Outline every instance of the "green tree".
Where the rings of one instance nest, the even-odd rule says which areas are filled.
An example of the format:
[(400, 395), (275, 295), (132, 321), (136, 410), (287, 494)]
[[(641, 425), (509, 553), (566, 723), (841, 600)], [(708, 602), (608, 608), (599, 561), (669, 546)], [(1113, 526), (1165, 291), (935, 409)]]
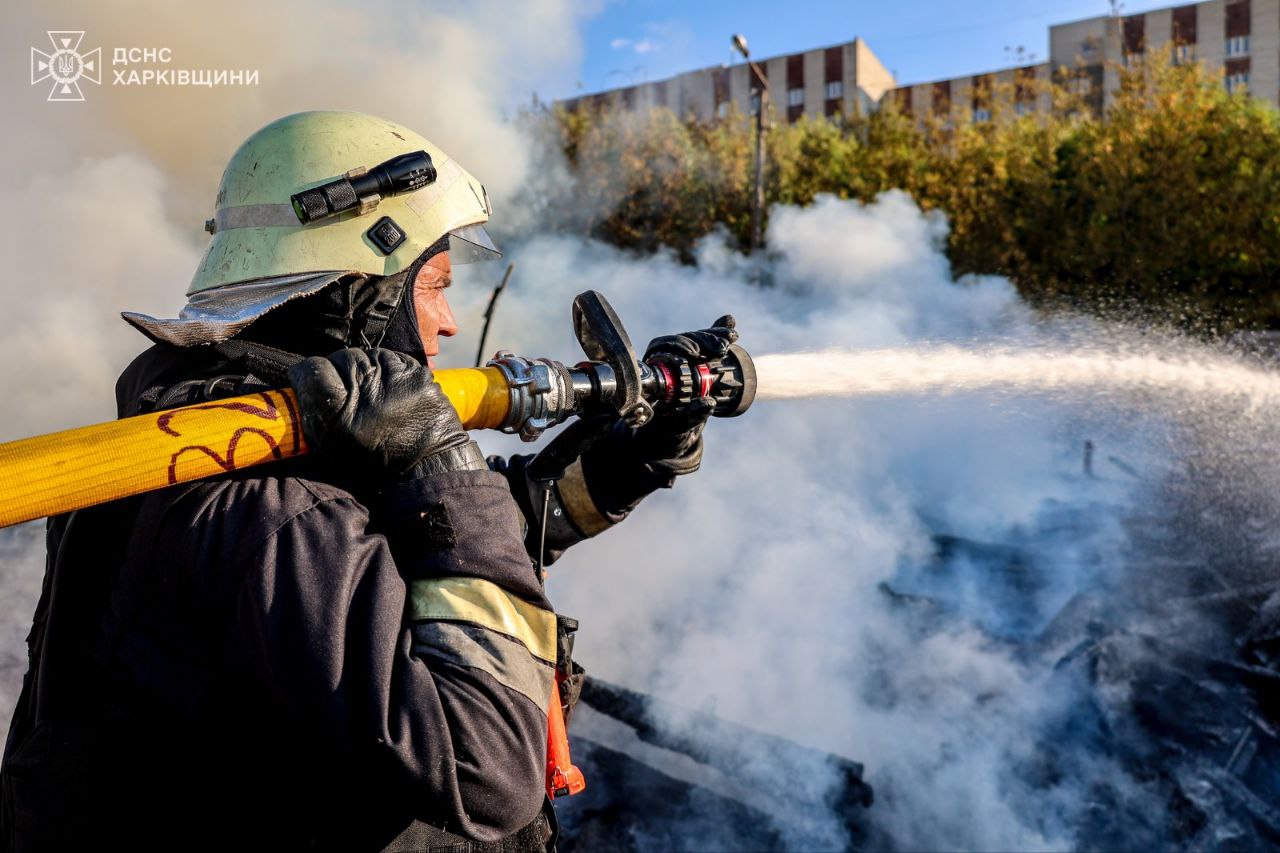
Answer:
[[(1095, 115), (1096, 98), (1072, 84), (1081, 77), (1065, 71), (1047, 94), (1056, 106), (1050, 114), (1016, 115), (1010, 94), (991, 89), (992, 120), (975, 123), (957, 115), (917, 118), (900, 113), (891, 102), (871, 115), (776, 124), (768, 135), (767, 204), (807, 205), (821, 192), (867, 202), (888, 189), (906, 190), (925, 208), (944, 211), (951, 222), (948, 252), (956, 273), (1006, 274), (1035, 304), (1107, 311), (1118, 305), (1153, 312), (1181, 312), (1205, 328), (1280, 326), (1280, 113), (1262, 101), (1224, 91), (1221, 78), (1197, 64), (1174, 65), (1166, 52), (1116, 70), (1119, 86), (1104, 116)], [(538, 117), (573, 176), (562, 203), (549, 203), (550, 225), (644, 252), (667, 246), (689, 260), (696, 242), (715, 228), (725, 228), (745, 251), (749, 243), (754, 122), (735, 112), (710, 123), (686, 121), (663, 109), (631, 114), (556, 109)]]

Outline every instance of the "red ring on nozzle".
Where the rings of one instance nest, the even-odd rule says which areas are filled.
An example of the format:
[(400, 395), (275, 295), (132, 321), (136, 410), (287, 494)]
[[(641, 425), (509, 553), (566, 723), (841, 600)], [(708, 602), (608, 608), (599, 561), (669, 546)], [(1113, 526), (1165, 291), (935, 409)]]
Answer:
[(664, 394), (663, 403), (670, 403), (674, 398), (676, 391), (676, 383), (673, 375), (668, 365), (661, 361), (657, 361), (655, 365), (662, 374), (664, 381)]
[(706, 363), (701, 363), (697, 365), (697, 370), (700, 382), (700, 389), (699, 398), (711, 396), (712, 389), (714, 384), (714, 377), (709, 367)]

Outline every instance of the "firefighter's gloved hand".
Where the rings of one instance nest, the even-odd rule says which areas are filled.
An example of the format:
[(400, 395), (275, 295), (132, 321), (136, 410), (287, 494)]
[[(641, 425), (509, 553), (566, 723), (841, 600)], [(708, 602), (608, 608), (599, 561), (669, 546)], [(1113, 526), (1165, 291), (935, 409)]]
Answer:
[[(604, 426), (604, 434), (582, 455), (582, 471), (593, 504), (600, 513), (612, 521), (618, 520), (632, 509), (646, 496), (659, 488), (670, 487), (678, 476), (696, 471), (700, 465), (703, 451), (702, 432), (715, 407), (713, 398), (700, 398), (678, 412), (659, 410), (650, 422), (637, 429), (620, 420)], [(706, 329), (653, 339), (645, 353), (645, 360), (661, 355), (672, 355), (697, 361), (705, 361), (725, 356), (729, 346), (737, 340), (734, 317), (726, 315)]]
[[(701, 438), (702, 432), (715, 407), (715, 401), (708, 396), (693, 401), (679, 412), (659, 411), (649, 423), (635, 431), (634, 441), (637, 453), (647, 462), (665, 463), (672, 468), (672, 473), (680, 474), (694, 472), (700, 463), (702, 447)], [(671, 355), (703, 362), (723, 357), (738, 338), (735, 319), (729, 314), (716, 319), (710, 328), (656, 338), (651, 341), (644, 355), (645, 362), (659, 355)]]
[(336, 351), (328, 356), (307, 358), (290, 369), (289, 379), (299, 398), (303, 432), (310, 447), (337, 467), (362, 479), (399, 477), (412, 471), (417, 476), (451, 470), (485, 468), (483, 457), (463, 429), (456, 411), (428, 369), (402, 353), (386, 349), (362, 350), (353, 348)]
[(682, 356), (704, 361), (723, 357), (728, 351), (729, 346), (736, 342), (739, 336), (736, 330), (736, 322), (732, 315), (724, 315), (715, 321), (710, 328), (673, 335), (662, 336), (651, 340), (644, 356), (646, 361), (655, 356), (663, 354)]

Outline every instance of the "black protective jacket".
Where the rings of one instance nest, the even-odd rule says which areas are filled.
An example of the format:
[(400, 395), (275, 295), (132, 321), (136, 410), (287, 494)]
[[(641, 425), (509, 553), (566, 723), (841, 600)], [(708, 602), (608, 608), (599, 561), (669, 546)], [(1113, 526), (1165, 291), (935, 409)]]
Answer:
[[(556, 655), (555, 619), (524, 545), (526, 525), (503, 472), (459, 471), (365, 489), (335, 481), (316, 462), (303, 458), (132, 498), (51, 520), (45, 589), (31, 640), (33, 658), (6, 747), (3, 772), (3, 842), (18, 851), (123, 846), (128, 849), (418, 850), (505, 839), (503, 850), (540, 848), (552, 833), (543, 810), (547, 714)], [(138, 412), (142, 390), (192, 372), (162, 346), (136, 360), (118, 384), (121, 414)]]

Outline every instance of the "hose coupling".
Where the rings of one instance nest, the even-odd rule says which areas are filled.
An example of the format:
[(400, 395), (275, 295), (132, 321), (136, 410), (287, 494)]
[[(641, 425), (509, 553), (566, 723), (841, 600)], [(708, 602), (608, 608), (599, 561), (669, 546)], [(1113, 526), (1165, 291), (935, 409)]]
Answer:
[(519, 434), (524, 441), (534, 441), (546, 430), (568, 419), (575, 411), (575, 397), (569, 370), (559, 362), (545, 358), (529, 359), (501, 349), (486, 365), (502, 371), (509, 389), (509, 408), (507, 418), (499, 428), (506, 433)]

